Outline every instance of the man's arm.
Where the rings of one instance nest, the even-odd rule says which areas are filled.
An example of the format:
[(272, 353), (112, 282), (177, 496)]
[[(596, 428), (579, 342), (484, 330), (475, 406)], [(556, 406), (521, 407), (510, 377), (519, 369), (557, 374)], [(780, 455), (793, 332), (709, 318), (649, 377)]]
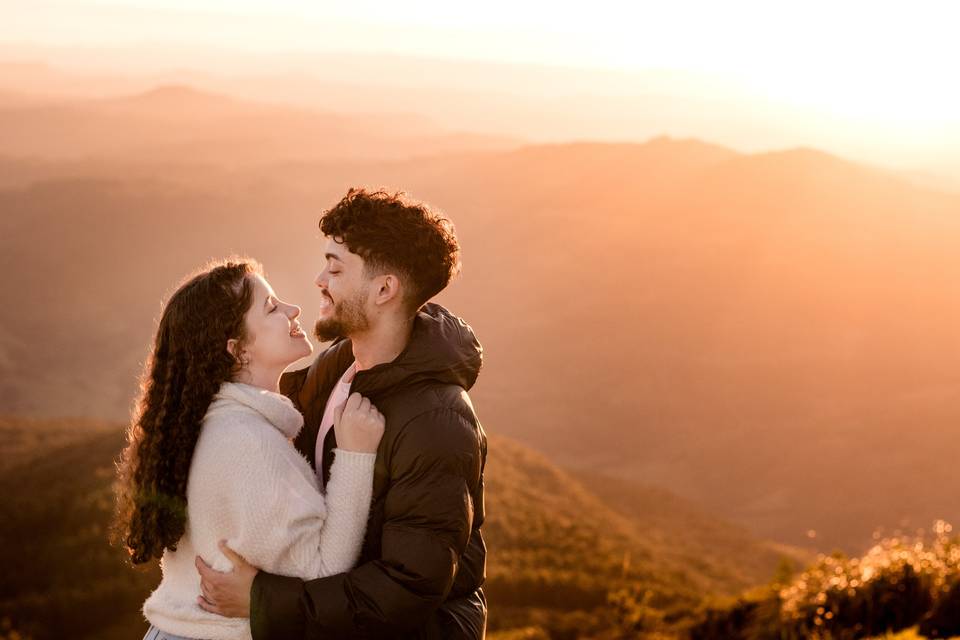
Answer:
[(471, 489), (480, 481), (480, 439), (472, 423), (454, 409), (438, 409), (418, 416), (402, 428), (395, 441), (390, 462), (391, 480), (386, 497), (380, 558), (357, 567), (344, 574), (307, 581), (260, 572), (252, 583), (250, 616), (253, 635), (258, 640), (281, 637), (373, 637), (422, 626), (448, 594), (472, 530), (473, 508)]

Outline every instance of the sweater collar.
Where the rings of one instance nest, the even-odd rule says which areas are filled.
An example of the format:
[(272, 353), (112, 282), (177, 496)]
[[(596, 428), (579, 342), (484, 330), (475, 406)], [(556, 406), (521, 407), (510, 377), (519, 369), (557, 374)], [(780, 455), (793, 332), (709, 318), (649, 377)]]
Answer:
[(288, 438), (294, 438), (299, 432), (303, 425), (303, 416), (295, 407), (290, 399), (283, 395), (254, 386), (243, 383), (231, 382), (224, 382), (214, 400), (224, 400), (240, 404), (254, 410), (280, 431)]

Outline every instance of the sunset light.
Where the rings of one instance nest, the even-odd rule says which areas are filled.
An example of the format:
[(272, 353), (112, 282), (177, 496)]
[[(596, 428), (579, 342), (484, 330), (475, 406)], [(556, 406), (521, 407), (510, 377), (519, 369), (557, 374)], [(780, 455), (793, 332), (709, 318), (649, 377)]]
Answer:
[[(128, 71), (199, 67), (237, 74), (282, 69), (334, 73), (292, 62), (313, 52), (408, 56), (627, 74), (619, 81), (607, 81), (603, 92), (609, 95), (673, 95), (726, 106), (742, 113), (747, 102), (763, 114), (753, 138), (724, 136), (722, 140), (748, 150), (788, 144), (827, 145), (867, 160), (872, 156), (886, 164), (917, 165), (953, 162), (943, 146), (960, 143), (960, 84), (954, 81), (960, 45), (954, 29), (960, 22), (960, 4), (946, 0), (911, 2), (831, 2), (779, 3), (766, 1), (637, 3), (603, 0), (587, 4), (495, 1), (478, 5), (432, 1), (408, 3), (359, 2), (343, 3), (300, 0), (46, 0), (5, 7), (0, 39), (16, 57), (30, 59), (41, 55), (44, 46), (62, 50), (66, 42), (86, 49), (85, 54), (62, 56), (63, 64), (77, 66), (86, 60)], [(596, 127), (560, 134), (611, 138)], [(670, 130), (674, 134), (715, 135), (704, 128)], [(765, 133), (779, 121), (788, 123), (781, 136)], [(581, 81), (571, 77), (564, 90), (576, 94)], [(505, 68), (503, 91), (524, 91), (512, 88)]]
[(0, 616), (0, 640), (279, 640), (304, 637), (418, 638), (422, 640), (960, 640), (960, 475), (960, 89), (960, 0), (373, 1), (289, 0), (0, 0), (0, 294)]

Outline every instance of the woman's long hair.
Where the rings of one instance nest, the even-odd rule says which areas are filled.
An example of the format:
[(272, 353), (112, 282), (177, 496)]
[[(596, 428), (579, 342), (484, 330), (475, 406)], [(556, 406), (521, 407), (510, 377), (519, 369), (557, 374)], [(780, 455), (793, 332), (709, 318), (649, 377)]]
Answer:
[(234, 260), (214, 264), (185, 281), (170, 298), (162, 314), (151, 354), (141, 381), (141, 391), (127, 435), (128, 442), (118, 465), (117, 506), (114, 534), (126, 547), (134, 565), (161, 557), (165, 549), (175, 550), (186, 526), (186, 490), (189, 470), (204, 415), (222, 383), (232, 379), (240, 368), (237, 359), (227, 351), (227, 340), (233, 338), (241, 342), (246, 339), (244, 317), (251, 305), (253, 288), (249, 275), (262, 272), (259, 264), (249, 260)]

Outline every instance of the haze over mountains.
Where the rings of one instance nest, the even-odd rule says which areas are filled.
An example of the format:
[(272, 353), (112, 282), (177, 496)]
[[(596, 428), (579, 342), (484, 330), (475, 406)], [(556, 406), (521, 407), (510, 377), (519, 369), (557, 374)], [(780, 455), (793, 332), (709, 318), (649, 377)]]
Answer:
[(842, 116), (764, 96), (731, 77), (671, 69), (626, 71), (458, 60), (380, 54), (295, 52), (268, 54), (183, 45), (173, 48), (147, 43), (123, 47), (63, 46), (0, 43), (0, 74), (0, 90), (15, 89), (32, 97), (89, 97), (141, 93), (163, 85), (188, 85), (261, 102), (274, 102), (348, 114), (403, 113), (427, 117), (446, 131), (468, 131), (486, 136), (542, 142), (581, 140), (638, 142), (664, 134), (701, 138), (745, 151), (802, 146), (829, 149), (850, 158), (899, 171), (919, 183), (942, 189), (960, 190), (960, 130), (954, 125), (932, 130), (880, 125), (870, 117)]
[(261, 163), (291, 158), (376, 159), (509, 146), (507, 139), (445, 132), (421, 117), (397, 115), (346, 116), (299, 108), (243, 101), (178, 85), (166, 85), (144, 93), (109, 99), (74, 100), (49, 104), (6, 107), (0, 114), (0, 135), (5, 143), (3, 153), (9, 156), (73, 160), (97, 157), (140, 163), (151, 161), (228, 161), (232, 163)]
[(263, 260), (277, 292), (316, 315), (312, 278), (319, 264), (317, 218), (353, 184), (391, 185), (438, 205), (455, 221), (464, 246), (464, 274), (440, 299), (473, 324), (487, 350), (487, 363), (474, 396), (487, 429), (519, 439), (564, 465), (664, 488), (777, 542), (860, 551), (876, 527), (927, 527), (936, 516), (957, 521), (957, 481), (944, 457), (960, 436), (959, 297), (960, 195), (920, 188), (893, 175), (810, 148), (747, 155), (709, 142), (661, 137), (639, 144), (524, 144), (516, 138), (456, 133), (430, 119), (379, 108), (362, 115), (244, 99), (199, 87), (164, 86), (38, 103), (26, 97), (40, 92), (1, 86), (11, 97), (0, 103), (0, 263), (4, 304), (0, 313), (0, 413), (124, 419), (163, 298), (181, 277), (211, 257), (242, 251)]

